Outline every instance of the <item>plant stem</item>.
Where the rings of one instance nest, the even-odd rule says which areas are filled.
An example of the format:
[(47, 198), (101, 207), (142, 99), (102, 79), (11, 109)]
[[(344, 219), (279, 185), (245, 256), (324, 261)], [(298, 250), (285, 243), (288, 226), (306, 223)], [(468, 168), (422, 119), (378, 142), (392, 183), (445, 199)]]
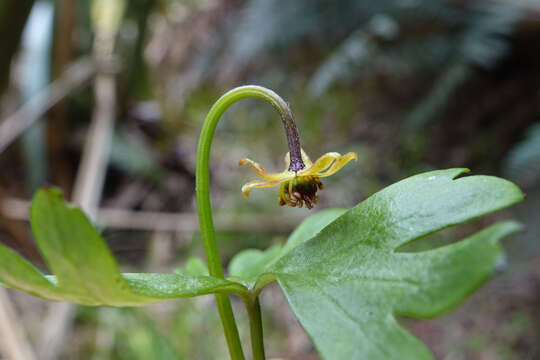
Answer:
[[(238, 87), (229, 91), (218, 99), (209, 112), (204, 122), (199, 141), (197, 156), (196, 175), (196, 193), (198, 212), (202, 238), (210, 275), (215, 277), (224, 278), (223, 271), (217, 247), (211, 209), (209, 181), (209, 171), (210, 149), (217, 124), (222, 114), (235, 102), (244, 98), (258, 98), (268, 102), (280, 113), (286, 132), (290, 151), (291, 163), (290, 171), (297, 171), (305, 167), (301, 157), (301, 149), (298, 135), (291, 112), (287, 104), (274, 92), (265, 88), (253, 85)], [(223, 294), (216, 294), (216, 302), (223, 326), (231, 358), (235, 360), (244, 358), (237, 328), (228, 296)], [(251, 340), (262, 345), (262, 338)], [(262, 331), (256, 334), (262, 337)], [(260, 319), (260, 308), (257, 315)], [(262, 348), (260, 353), (264, 354)]]
[(264, 360), (265, 358), (262, 321), (260, 306), (258, 296), (256, 296), (252, 299), (248, 300), (245, 302), (248, 314), (249, 320), (250, 331), (253, 360)]

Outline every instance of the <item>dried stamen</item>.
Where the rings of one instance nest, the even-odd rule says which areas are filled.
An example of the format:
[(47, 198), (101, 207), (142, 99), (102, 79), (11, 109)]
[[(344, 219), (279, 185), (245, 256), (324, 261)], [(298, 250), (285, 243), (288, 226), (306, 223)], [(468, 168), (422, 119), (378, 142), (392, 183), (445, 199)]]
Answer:
[(316, 192), (324, 187), (318, 176), (299, 176), (291, 180), (282, 183), (281, 186), (278, 202), (281, 206), (287, 205), (293, 207), (299, 206), (301, 209), (305, 204), (308, 209), (312, 209), (319, 199)]

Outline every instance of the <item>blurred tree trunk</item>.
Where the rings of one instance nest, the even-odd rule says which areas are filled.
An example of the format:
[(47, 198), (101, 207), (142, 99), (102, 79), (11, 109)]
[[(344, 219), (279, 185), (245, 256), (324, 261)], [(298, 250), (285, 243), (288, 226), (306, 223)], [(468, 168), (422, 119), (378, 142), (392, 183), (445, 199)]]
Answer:
[(131, 0), (129, 3), (132, 12), (134, 13), (137, 26), (137, 38), (133, 50), (132, 55), (128, 61), (125, 77), (122, 83), (122, 88), (120, 89), (119, 104), (119, 119), (125, 118), (128, 112), (129, 103), (136, 92), (137, 88), (137, 81), (145, 77), (147, 69), (144, 64), (143, 57), (144, 48), (147, 32), (148, 19), (156, 3), (156, 0)]
[[(9, 81), (10, 66), (13, 58), (19, 47), (21, 36), (34, 2), (34, 0), (0, 0), (0, 7), (0, 40), (0, 94), (2, 94), (7, 86)], [(36, 249), (27, 240), (29, 237), (29, 232), (26, 225), (12, 221), (2, 216), (0, 218), (0, 228), (7, 233), (13, 242), (11, 245), (18, 249), (25, 255), (32, 259), (39, 259), (39, 255)], [(4, 190), (0, 187), (0, 201), (2, 201), (5, 195)]]
[[(65, 193), (71, 193), (71, 182), (72, 174), (66, 156), (65, 148), (69, 125), (68, 120), (68, 104), (65, 99), (51, 109), (50, 113), (51, 117), (47, 124), (47, 145), (49, 152), (51, 168), (50, 171), (52, 182), (56, 185), (62, 188)], [(73, 31), (75, 24), (77, 2), (72, 0), (57, 0), (55, 19), (55, 30), (52, 59), (52, 80), (56, 80), (66, 69), (71, 62), (73, 51)]]
[(9, 79), (9, 72), (11, 61), (18, 48), (23, 29), (35, 0), (3, 0), (0, 3), (0, 34), (4, 34), (0, 38), (0, 94), (4, 91)]

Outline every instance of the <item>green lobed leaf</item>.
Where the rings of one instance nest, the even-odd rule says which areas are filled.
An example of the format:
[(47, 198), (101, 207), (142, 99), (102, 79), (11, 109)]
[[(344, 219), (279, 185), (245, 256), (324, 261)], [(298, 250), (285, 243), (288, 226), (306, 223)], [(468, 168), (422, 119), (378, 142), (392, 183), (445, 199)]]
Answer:
[(120, 274), (117, 264), (106, 244), (81, 210), (67, 206), (62, 199), (60, 191), (53, 189), (38, 191), (34, 197), (31, 208), (31, 220), (32, 228), (38, 247), (54, 276), (46, 276), (15, 252), (0, 244), (0, 281), (4, 286), (27, 292), (35, 296), (49, 300), (70, 301), (88, 305), (134, 306), (155, 302), (172, 298), (194, 296), (222, 292), (242, 293), (245, 289), (239, 284), (222, 279), (206, 276), (196, 276), (188, 274)]
[(456, 244), (420, 253), (395, 253), (397, 249), (410, 242), (446, 227), (459, 224), (511, 205), (523, 198), (521, 191), (510, 182), (493, 177), (477, 176), (454, 179), (467, 169), (452, 169), (426, 173), (406, 179), (383, 190), (349, 211), (341, 209), (324, 210), (306, 219), (292, 234), (283, 248), (273, 246), (266, 251), (246, 250), (234, 257), (229, 266), (229, 274), (251, 289), (263, 276), (277, 279), (297, 317), (313, 339), (322, 356), (329, 359), (391, 359), (430, 359), (431, 355), (424, 345), (399, 326), (393, 315), (429, 318), (456, 305), (490, 276), (503, 253), (497, 243), (499, 239), (519, 230), (519, 224), (512, 222), (499, 223)]
[(472, 176), (455, 179), (465, 168), (430, 172), (411, 177), (386, 188), (361, 203), (338, 218), (311, 239), (297, 246), (267, 269), (277, 280), (300, 323), (311, 337), (324, 359), (432, 359), (431, 354), (422, 343), (398, 325), (394, 315), (403, 315), (420, 318), (431, 317), (455, 306), (489, 277), (502, 257), (502, 250), (496, 241), (519, 230), (520, 226), (514, 222), (505, 222), (494, 225), (458, 243), (419, 253), (395, 252), (399, 247), (433, 232), (471, 220), (511, 205), (523, 199), (522, 191), (507, 180), (486, 176)]

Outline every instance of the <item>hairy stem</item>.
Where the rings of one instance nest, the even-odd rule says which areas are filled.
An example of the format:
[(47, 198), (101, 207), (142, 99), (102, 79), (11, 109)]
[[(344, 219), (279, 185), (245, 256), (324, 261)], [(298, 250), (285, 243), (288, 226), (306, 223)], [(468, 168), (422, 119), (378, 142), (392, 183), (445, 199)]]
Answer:
[[(200, 136), (197, 155), (196, 178), (196, 193), (198, 212), (202, 238), (210, 275), (220, 278), (224, 277), (215, 237), (215, 232), (211, 210), (209, 180), (209, 171), (210, 149), (217, 124), (223, 113), (234, 103), (243, 98), (258, 98), (268, 102), (279, 112), (286, 131), (290, 152), (291, 162), (289, 170), (298, 171), (305, 167), (301, 157), (301, 149), (297, 130), (290, 109), (283, 99), (271, 90), (258, 86), (242, 86), (231, 90), (218, 99), (212, 107), (205, 120)], [(216, 300), (217, 306), (224, 329), (231, 359), (244, 359), (237, 328), (228, 296), (223, 294), (216, 294)], [(252, 342), (256, 342), (262, 345), (262, 339), (252, 339)], [(254, 335), (262, 336), (262, 331)], [(260, 319), (260, 308), (257, 315)]]

